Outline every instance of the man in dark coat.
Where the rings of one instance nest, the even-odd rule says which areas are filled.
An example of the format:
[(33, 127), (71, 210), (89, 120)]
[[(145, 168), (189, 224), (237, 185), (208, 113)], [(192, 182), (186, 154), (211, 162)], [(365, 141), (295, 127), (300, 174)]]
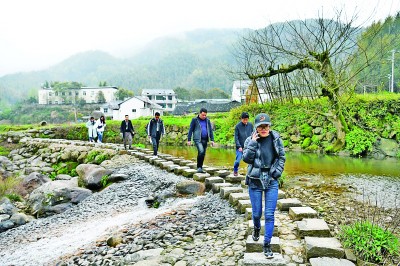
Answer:
[(151, 140), (153, 147), (153, 155), (157, 155), (159, 144), (161, 137), (161, 136), (165, 134), (165, 128), (163, 122), (160, 118), (160, 113), (156, 111), (155, 116), (155, 117), (150, 120), (147, 126), (147, 134), (148, 136)]
[(132, 142), (132, 138), (134, 135), (135, 134), (134, 129), (132, 123), (129, 119), (129, 115), (125, 115), (125, 119), (121, 122), (120, 131), (123, 138), (123, 141), (125, 150), (127, 149), (127, 145), (131, 150)]

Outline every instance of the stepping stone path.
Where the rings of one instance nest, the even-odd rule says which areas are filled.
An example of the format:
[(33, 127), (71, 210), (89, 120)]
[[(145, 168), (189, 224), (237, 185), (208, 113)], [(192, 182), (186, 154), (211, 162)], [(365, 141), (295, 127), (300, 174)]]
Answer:
[(338, 239), (331, 237), (331, 232), (326, 222), (322, 219), (318, 219), (318, 213), (312, 207), (304, 206), (297, 198), (286, 198), (285, 192), (281, 190), (278, 191), (277, 209), (275, 213), (274, 235), (271, 241), (271, 247), (274, 253), (274, 257), (268, 260), (262, 252), (264, 235), (264, 220), (261, 221), (261, 232), (260, 239), (255, 242), (251, 236), (254, 226), (251, 220), (252, 211), (247, 188), (244, 181), (245, 177), (240, 175), (234, 176), (229, 170), (213, 167), (203, 166), (204, 173), (197, 173), (195, 162), (165, 154), (160, 154), (156, 157), (151, 155), (152, 150), (134, 147), (128, 153), (143, 160), (167, 170), (194, 180), (205, 183), (206, 189), (219, 194), (221, 198), (228, 200), (233, 207), (237, 209), (238, 213), (243, 213), (245, 218), (248, 222), (246, 248), (241, 265), (250, 266), (270, 265), (279, 266), (288, 265), (292, 266), (303, 265), (321, 266), (325, 265), (336, 266), (345, 266), (356, 265), (351, 261), (345, 258), (345, 251)]

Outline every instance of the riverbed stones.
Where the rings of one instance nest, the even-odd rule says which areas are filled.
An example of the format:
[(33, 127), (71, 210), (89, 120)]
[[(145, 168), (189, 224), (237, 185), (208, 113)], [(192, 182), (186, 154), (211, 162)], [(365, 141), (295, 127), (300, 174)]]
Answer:
[(277, 202), (277, 208), (282, 211), (288, 211), (290, 207), (301, 207), (302, 205), (300, 201), (298, 199), (294, 198), (288, 198), (284, 199), (279, 199)]
[(302, 238), (306, 236), (315, 237), (329, 237), (331, 236), (329, 227), (328, 226), (326, 222), (322, 219), (304, 219), (300, 221), (295, 222), (297, 223), (298, 231), (298, 236)]
[(283, 258), (283, 256), (282, 255), (278, 253), (274, 253), (274, 257), (271, 259), (267, 259), (263, 253), (244, 253), (244, 257), (243, 264), (245, 266), (287, 266), (288, 264), (287, 260)]
[(338, 239), (334, 238), (318, 237), (307, 237), (307, 235), (304, 239), (305, 242), (306, 254), (307, 259), (319, 257), (323, 257), (344, 258), (345, 254), (341, 244)]
[(176, 187), (177, 193), (186, 195), (189, 194), (199, 195), (204, 193), (205, 189), (205, 185), (202, 183), (192, 180), (184, 180), (176, 184)]
[(112, 171), (104, 168), (104, 167), (98, 165), (90, 164), (81, 164), (76, 167), (76, 172), (78, 173), (80, 182), (87, 188), (90, 189), (94, 189), (94, 190), (102, 188), (102, 183), (101, 183), (103, 176), (107, 176), (113, 173), (112, 172)]
[(308, 207), (290, 207), (289, 210), (289, 216), (292, 220), (299, 221), (303, 219), (304, 218), (316, 218), (317, 216), (317, 212), (313, 209), (312, 208), (307, 206)]

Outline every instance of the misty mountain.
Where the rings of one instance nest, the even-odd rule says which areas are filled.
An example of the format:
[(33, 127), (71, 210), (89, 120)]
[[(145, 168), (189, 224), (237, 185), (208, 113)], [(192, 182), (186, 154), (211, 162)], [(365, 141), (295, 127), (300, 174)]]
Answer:
[(219, 30), (210, 30), (202, 29), (171, 36), (155, 39), (134, 55), (128, 58), (117, 58), (103, 51), (90, 51), (79, 53), (45, 70), (6, 75), (0, 78), (0, 104), (4, 106), (27, 98), (31, 96), (36, 97), (38, 90), (45, 81), (76, 81), (89, 86), (97, 86), (100, 81), (106, 81), (108, 85), (126, 88), (132, 90), (136, 93), (141, 89), (161, 88), (172, 89), (178, 87), (204, 89), (220, 88), (228, 92), (232, 85), (232, 80), (224, 69), (233, 64), (234, 60), (231, 50), (232, 46), (237, 40), (242, 30), (223, 29)]

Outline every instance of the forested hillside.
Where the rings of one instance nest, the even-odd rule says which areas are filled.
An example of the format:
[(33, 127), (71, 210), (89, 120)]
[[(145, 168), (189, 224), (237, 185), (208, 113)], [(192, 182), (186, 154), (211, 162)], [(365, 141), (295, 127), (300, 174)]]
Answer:
[(0, 78), (0, 106), (5, 106), (33, 96), (37, 96), (37, 91), (45, 81), (76, 81), (88, 86), (96, 86), (101, 82), (107, 81), (107, 84), (133, 90), (136, 94), (140, 89), (149, 88), (161, 88), (172, 89), (178, 87), (206, 90), (214, 88), (219, 88), (229, 93), (232, 86), (232, 79), (225, 71), (226, 67), (233, 62), (233, 57), (230, 51), (232, 46), (241, 30), (230, 30), (197, 30), (179, 35), (156, 39), (130, 58), (117, 58), (101, 51), (90, 51), (77, 54), (52, 67), (42, 71), (19, 73), (4, 76)]

